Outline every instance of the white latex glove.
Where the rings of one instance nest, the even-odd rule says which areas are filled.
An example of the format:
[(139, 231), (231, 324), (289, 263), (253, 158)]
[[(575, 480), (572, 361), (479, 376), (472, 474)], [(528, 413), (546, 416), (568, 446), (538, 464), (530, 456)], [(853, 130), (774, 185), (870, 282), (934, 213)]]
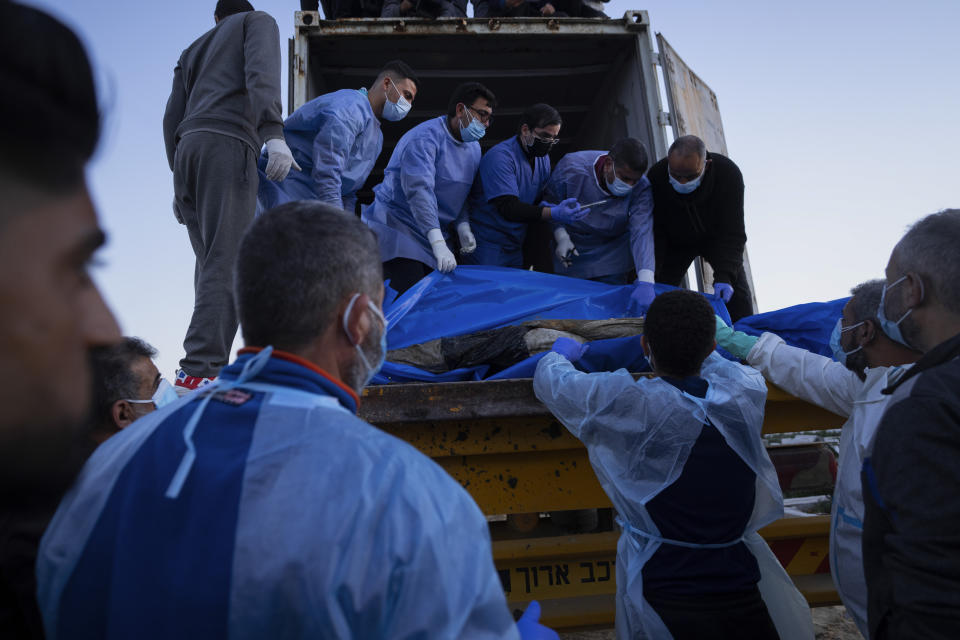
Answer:
[(555, 253), (559, 260), (563, 263), (564, 267), (569, 267), (572, 263), (573, 256), (580, 256), (564, 227), (558, 227), (554, 232), (556, 243), (556, 248)]
[(299, 171), (301, 170), (300, 166), (296, 163), (288, 146), (282, 138), (275, 138), (266, 141), (266, 147), (268, 155), (268, 160), (265, 172), (267, 178), (273, 181), (283, 181), (292, 167)]
[(440, 229), (432, 229), (427, 233), (427, 237), (437, 261), (437, 269), (442, 273), (451, 273), (457, 265), (456, 259), (447, 246)]
[(476, 240), (469, 223), (465, 221), (458, 224), (457, 227), (460, 243), (460, 254), (468, 254), (474, 252), (477, 246)]

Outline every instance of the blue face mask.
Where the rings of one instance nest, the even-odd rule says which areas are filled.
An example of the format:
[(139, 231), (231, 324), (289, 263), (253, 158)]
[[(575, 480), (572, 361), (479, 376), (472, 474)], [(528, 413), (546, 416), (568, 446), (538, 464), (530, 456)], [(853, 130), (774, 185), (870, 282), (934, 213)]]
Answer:
[[(886, 335), (893, 340), (909, 348), (913, 348), (905, 339), (902, 334), (900, 327), (901, 323), (912, 313), (913, 308), (908, 309), (897, 321), (892, 321), (887, 318), (885, 314), (885, 295), (888, 290), (893, 287), (904, 281), (908, 277), (904, 275), (893, 283), (884, 285), (878, 309), (877, 315), (881, 328)], [(921, 283), (921, 300), (923, 297), (922, 281)]]
[(460, 125), (460, 131), (462, 142), (475, 142), (483, 138), (486, 132), (486, 127), (471, 113), (469, 108), (465, 106), (465, 111), (470, 115), (471, 120), (467, 126)]
[(863, 349), (862, 345), (850, 351), (844, 351), (841, 342), (843, 332), (851, 331), (864, 324), (864, 322), (860, 322), (849, 327), (842, 327), (842, 318), (839, 318), (834, 328), (830, 338), (830, 346), (836, 360), (847, 367), (847, 357)]
[[(384, 364), (387, 351), (387, 324), (385, 318), (382, 313), (372, 302), (368, 301), (368, 307), (381, 322), (382, 326), (382, 332), (380, 338), (380, 351), (376, 365), (371, 365), (364, 352), (362, 346), (358, 343), (354, 343), (359, 358), (366, 370), (360, 389), (367, 386), (372, 379), (380, 370)], [(357, 292), (351, 299), (344, 312), (343, 321), (343, 329), (351, 343), (353, 340), (348, 329), (348, 320), (354, 304), (361, 294)]]
[(668, 167), (668, 178), (671, 185), (676, 192), (680, 194), (688, 194), (697, 189), (700, 185), (706, 169), (706, 164), (698, 177), (685, 183), (681, 183), (673, 177)]
[(389, 91), (384, 105), (382, 114), (383, 118), (389, 121), (398, 121), (404, 118), (411, 109), (411, 105), (404, 97), (391, 79), (389, 84), (397, 94), (398, 97), (396, 102), (392, 102), (389, 98)]
[(616, 175), (615, 164), (614, 166), (614, 177), (613, 181), (607, 181), (606, 185), (611, 194), (618, 197), (623, 197), (630, 193), (634, 186), (628, 184)]

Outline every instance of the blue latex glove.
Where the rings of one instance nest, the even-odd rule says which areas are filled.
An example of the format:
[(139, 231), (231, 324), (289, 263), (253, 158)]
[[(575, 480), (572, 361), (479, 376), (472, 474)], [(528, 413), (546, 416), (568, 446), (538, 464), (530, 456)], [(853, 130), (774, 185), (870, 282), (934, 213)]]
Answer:
[[(559, 635), (554, 631), (539, 623), (541, 611), (540, 604), (536, 601), (532, 601), (516, 624), (522, 640), (560, 640)], [(560, 337), (557, 342), (566, 339)]]
[(749, 335), (735, 330), (727, 325), (720, 316), (715, 316), (716, 320), (716, 332), (715, 336), (717, 344), (741, 360), (745, 360), (748, 354), (759, 339), (758, 337)]
[(637, 315), (643, 315), (656, 296), (653, 283), (642, 281), (637, 281), (631, 294), (631, 302), (630, 309)]
[(564, 224), (579, 221), (588, 214), (589, 208), (581, 208), (576, 198), (568, 198), (556, 205), (550, 205), (550, 211), (551, 219), (558, 223)]
[(581, 344), (570, 338), (560, 337), (553, 344), (551, 351), (560, 354), (572, 363), (574, 363), (581, 359), (589, 348), (587, 344)]
[(729, 302), (732, 296), (734, 291), (732, 285), (725, 283), (714, 283), (714, 293), (720, 297), (725, 303)]

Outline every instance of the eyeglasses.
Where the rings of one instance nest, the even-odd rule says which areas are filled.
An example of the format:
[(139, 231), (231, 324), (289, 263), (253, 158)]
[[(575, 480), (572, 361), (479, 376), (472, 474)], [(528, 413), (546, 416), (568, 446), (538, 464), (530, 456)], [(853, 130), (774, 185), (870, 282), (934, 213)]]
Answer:
[(488, 125), (492, 123), (493, 119), (492, 111), (480, 110), (474, 108), (474, 107), (465, 105), (467, 109), (473, 111), (476, 115), (478, 120), (482, 123)]
[(560, 143), (559, 138), (551, 137), (544, 137), (537, 135), (534, 131), (533, 135), (535, 140), (540, 142), (544, 144), (549, 144), (550, 146), (554, 146)]

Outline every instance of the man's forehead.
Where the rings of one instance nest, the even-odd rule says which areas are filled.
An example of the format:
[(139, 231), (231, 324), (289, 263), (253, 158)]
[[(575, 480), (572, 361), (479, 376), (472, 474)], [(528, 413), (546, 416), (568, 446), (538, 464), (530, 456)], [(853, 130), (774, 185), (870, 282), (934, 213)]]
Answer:
[(682, 153), (678, 151), (674, 151), (669, 154), (668, 158), (671, 164), (698, 164), (701, 160), (700, 155), (695, 153)]
[(477, 97), (470, 106), (476, 110), (485, 110), (483, 109), (491, 110), (487, 99), (481, 97)]

